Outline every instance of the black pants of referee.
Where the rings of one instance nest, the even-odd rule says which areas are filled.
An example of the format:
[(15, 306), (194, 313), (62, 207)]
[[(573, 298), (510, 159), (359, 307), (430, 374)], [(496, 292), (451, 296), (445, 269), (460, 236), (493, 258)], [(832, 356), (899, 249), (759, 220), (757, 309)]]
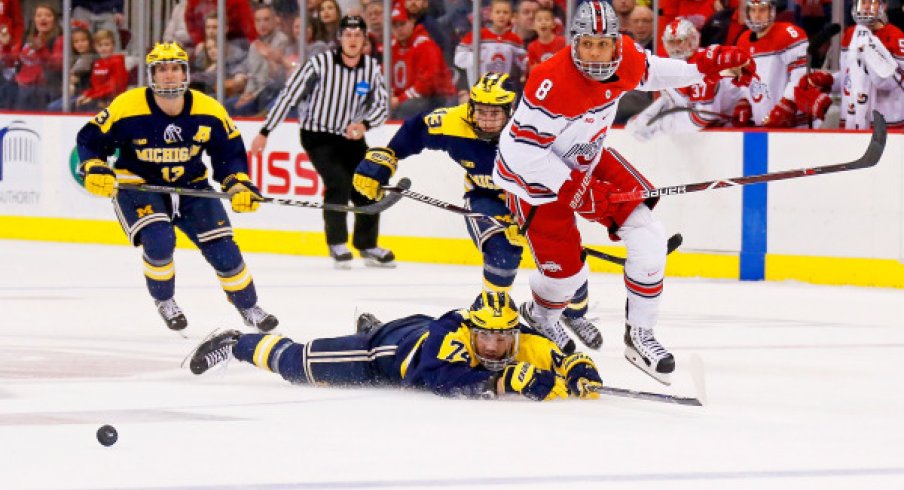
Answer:
[[(356, 206), (366, 205), (372, 202), (353, 188), (352, 180), (356, 167), (364, 157), (367, 147), (365, 139), (353, 140), (330, 133), (301, 130), (301, 144), (325, 185), (324, 203), (347, 205), (350, 200)], [(360, 250), (376, 247), (379, 230), (379, 215), (354, 214), (353, 247)], [(327, 245), (344, 244), (348, 242), (347, 212), (323, 211)]]

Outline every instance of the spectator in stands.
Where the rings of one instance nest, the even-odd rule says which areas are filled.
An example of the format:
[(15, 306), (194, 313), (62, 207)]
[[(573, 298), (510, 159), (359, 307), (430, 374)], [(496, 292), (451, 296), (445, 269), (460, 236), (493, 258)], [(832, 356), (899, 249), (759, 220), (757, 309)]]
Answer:
[(0, 0), (0, 26), (6, 26), (12, 42), (10, 49), (14, 49), (18, 53), (21, 46), (25, 29), (24, 22), (24, 16), (22, 12), (19, 0)]
[(0, 22), (0, 109), (7, 109), (13, 106), (17, 89), (15, 78), (18, 65), (18, 44), (13, 40), (10, 28), (7, 23)]
[(125, 91), (128, 85), (128, 74), (125, 64), (124, 56), (120, 54), (115, 54), (115, 33), (106, 29), (99, 29), (94, 35), (94, 43), (98, 57), (94, 62), (92, 68), (89, 88), (82, 92), (75, 102), (74, 110), (96, 112), (104, 108), (118, 95)]
[(422, 25), (415, 25), (414, 20), (410, 18), (404, 7), (397, 5), (392, 10), (392, 31), (393, 35), (392, 48), (392, 96), (390, 100), (390, 107), (393, 112), (393, 117), (402, 119), (449, 104), (455, 92), (451, 79), (451, 74), (444, 60), (439, 46), (431, 39)]
[(798, 26), (802, 27), (810, 38), (822, 30), (828, 22), (831, 16), (831, 10), (832, 0), (796, 0), (795, 3), (795, 22)]
[(123, 0), (72, 0), (71, 20), (85, 23), (89, 31), (97, 33), (100, 29), (104, 29), (114, 34), (114, 49), (118, 51), (122, 49), (119, 33), (119, 29), (123, 24), (124, 19), (123, 14)]
[[(72, 61), (69, 78), (70, 108), (73, 108), (79, 95), (90, 86), (92, 69), (97, 56), (94, 46), (94, 41), (90, 32), (83, 27), (73, 27), (71, 33), (71, 51)], [(64, 99), (60, 98), (50, 103), (47, 110), (54, 111), (61, 111)]]
[(306, 31), (305, 53), (303, 57), (299, 57), (298, 52), (298, 44), (297, 40), (301, 33), (301, 22), (300, 17), (296, 17), (293, 22), (293, 37), (286, 49), (283, 59), (283, 65), (287, 73), (294, 71), (299, 65), (304, 63), (312, 57), (330, 49), (329, 45), (317, 38), (322, 37), (323, 27), (322, 23), (317, 19), (311, 18), (307, 18)]
[(364, 9), (361, 0), (336, 0), (340, 11), (344, 13), (347, 16), (362, 16)]
[(550, 9), (554, 13), (556, 25), (555, 33), (558, 35), (564, 35), (565, 33), (566, 12), (563, 6), (560, 5), (553, 0), (538, 0), (539, 7)]
[(441, 49), (447, 63), (451, 60), (455, 46), (448, 35), (442, 29), (434, 16), (430, 14), (428, 0), (404, 0), (404, 5), (409, 17), (414, 20), (415, 25), (423, 26), (429, 36)]
[[(219, 27), (219, 21), (216, 10), (207, 14), (204, 23), (204, 37), (205, 41), (195, 46), (193, 57), (202, 56), (206, 49), (206, 41), (211, 40), (216, 41)], [(243, 58), (246, 56), (249, 49), (249, 44), (247, 40), (243, 38), (229, 39), (227, 38), (225, 42), (230, 45), (229, 51), (231, 56)]]
[(320, 5), (319, 14), (319, 18), (325, 28), (324, 36), (323, 40), (332, 46), (336, 46), (339, 22), (342, 17), (342, 13), (336, 0), (323, 0)]
[[(490, 28), (482, 28), (481, 33), (479, 72), (475, 74), (473, 64), (474, 54), (472, 47), (473, 37), (470, 32), (463, 37), (456, 49), (455, 56), (455, 66), (467, 73), (467, 87), (462, 83), (458, 83), (462, 90), (458, 95), (467, 97), (468, 92), (467, 88), (476, 83), (479, 73), (491, 72), (521, 75), (515, 70), (524, 70), (526, 62), (526, 51), (523, 46), (523, 42), (511, 29), (512, 5), (510, 0), (491, 0), (491, 14), (492, 24)], [(513, 76), (517, 81), (521, 76)]]
[[(195, 59), (193, 63), (191, 81), (191, 87), (211, 95), (216, 95), (217, 67), (220, 59), (219, 52), (215, 38), (208, 38), (204, 44), (205, 48)], [(246, 53), (235, 45), (227, 42), (226, 46), (224, 74), (224, 89), (226, 97), (232, 97), (242, 93), (247, 82), (245, 57)]]
[(551, 9), (540, 7), (534, 15), (534, 28), (537, 34), (536, 39), (529, 44), (527, 49), (528, 55), (528, 72), (534, 67), (552, 56), (568, 44), (564, 36), (555, 34), (555, 20), (554, 15)]
[(383, 20), (384, 8), (381, 0), (372, 0), (365, 4), (363, 17), (365, 18), (367, 29), (367, 35), (371, 48), (370, 55), (382, 63), (384, 48), (383, 43), (384, 29)]
[(20, 67), (16, 79), (17, 85), (14, 108), (22, 110), (44, 109), (53, 100), (59, 98), (61, 90), (62, 59), (64, 46), (62, 33), (57, 12), (49, 3), (39, 3), (36, 7), (32, 24), (28, 30), (19, 54)]
[(266, 109), (268, 104), (273, 100), (285, 82), (285, 70), (282, 62), (282, 58), (289, 43), (287, 36), (276, 28), (276, 19), (272, 7), (265, 5), (258, 5), (254, 12), (254, 22), (256, 29), (256, 40), (252, 43), (247, 57), (248, 79), (242, 94), (227, 101), (225, 105), (230, 114), (239, 115), (253, 115)]
[(187, 28), (185, 20), (185, 11), (188, 0), (179, 0), (173, 7), (170, 18), (166, 25), (163, 36), (164, 41), (171, 42), (176, 42), (182, 46), (192, 46), (192, 40)]
[[(254, 23), (253, 11), (249, 0), (226, 0), (227, 19), (226, 38), (230, 40), (239, 40), (246, 45), (257, 38)], [(208, 14), (216, 12), (217, 0), (186, 0), (187, 4), (185, 8), (185, 20), (187, 28), (192, 40), (192, 44), (197, 45), (202, 44), (205, 39), (205, 24)]]
[(626, 29), (630, 24), (629, 17), (635, 6), (635, 0), (612, 0), (611, 3), (618, 17), (619, 22), (619, 26), (622, 26), (622, 29)]
[(529, 45), (537, 36), (534, 19), (535, 14), (540, 7), (536, 0), (520, 0), (517, 4), (517, 9), (512, 30), (516, 34), (521, 38), (525, 46)]
[(627, 27), (629, 32), (632, 36), (637, 44), (643, 47), (643, 49), (652, 51), (653, 46), (653, 12), (649, 7), (639, 5), (634, 7), (629, 16), (629, 23)]

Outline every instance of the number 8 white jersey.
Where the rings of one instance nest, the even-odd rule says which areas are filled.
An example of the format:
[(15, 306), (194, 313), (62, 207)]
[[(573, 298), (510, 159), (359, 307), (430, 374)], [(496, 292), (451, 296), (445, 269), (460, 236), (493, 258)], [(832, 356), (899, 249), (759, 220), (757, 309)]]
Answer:
[(623, 93), (632, 90), (654, 91), (666, 88), (687, 86), (702, 81), (702, 76), (696, 67), (682, 60), (661, 58), (645, 53), (629, 38), (622, 36), (619, 40), (622, 58), (615, 75), (603, 82), (591, 80), (574, 66), (570, 47), (565, 47), (548, 60), (533, 69), (527, 81), (522, 98), (512, 118), (502, 132), (493, 177), (496, 185), (532, 204), (554, 201), (558, 191), (573, 169), (589, 171), (597, 164), (605, 146), (605, 138), (615, 116), (618, 101)]

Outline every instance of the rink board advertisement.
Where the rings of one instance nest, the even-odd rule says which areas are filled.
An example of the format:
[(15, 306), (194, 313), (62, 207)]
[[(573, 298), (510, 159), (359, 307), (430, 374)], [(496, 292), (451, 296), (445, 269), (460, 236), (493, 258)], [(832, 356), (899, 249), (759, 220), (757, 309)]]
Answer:
[[(681, 232), (685, 243), (669, 260), (669, 275), (755, 279), (792, 279), (818, 283), (904, 287), (904, 135), (891, 134), (882, 161), (874, 168), (758, 185), (662, 197), (655, 210), (670, 234)], [(76, 175), (75, 136), (88, 117), (0, 114), (0, 238), (126, 244), (109, 202), (86, 193)], [(642, 144), (623, 131), (613, 130), (608, 141), (657, 186), (677, 185), (758, 173), (752, 170), (774, 171), (843, 162), (859, 158), (869, 141), (868, 133), (792, 132), (751, 133), (718, 131), (679, 136), (661, 136)], [(472, 247), (461, 216), (405, 199), (381, 216), (381, 244), (394, 250), (401, 261), (480, 264), (480, 257)], [(248, 251), (326, 256), (321, 211), (264, 204), (257, 213), (231, 216), (241, 246)], [(297, 123), (288, 120), (271, 133), (266, 152), (250, 158), (250, 174), (267, 196), (321, 203), (324, 187), (299, 143)], [(429, 151), (402, 161), (396, 177), (408, 176), (417, 192), (461, 205), (464, 171), (443, 153)], [(618, 255), (624, 250), (609, 240), (605, 229), (581, 221), (584, 243)], [(366, 133), (368, 145), (386, 145), (399, 124), (385, 124)], [(260, 127), (260, 121), (236, 121), (248, 147)], [(618, 267), (593, 259), (591, 270), (621, 273)]]

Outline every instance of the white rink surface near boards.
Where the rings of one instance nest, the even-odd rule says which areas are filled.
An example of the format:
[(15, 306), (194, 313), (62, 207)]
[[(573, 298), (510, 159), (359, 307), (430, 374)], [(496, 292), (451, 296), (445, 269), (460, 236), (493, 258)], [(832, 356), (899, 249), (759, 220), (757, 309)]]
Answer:
[[(667, 279), (658, 336), (676, 355), (680, 364), (672, 387), (663, 387), (627, 363), (622, 355), (624, 289), (620, 275), (593, 274), (590, 283), (592, 310), (604, 333), (605, 345), (593, 355), (608, 385), (692, 396), (695, 391), (681, 362), (696, 353), (704, 360), (708, 400), (703, 408), (617, 398), (539, 403), (523, 401), (463, 401), (392, 389), (332, 389), (290, 385), (275, 375), (235, 361), (224, 371), (197, 377), (179, 366), (185, 354), (214, 327), (240, 327), (239, 315), (226, 301), (211, 269), (196, 251), (177, 251), (177, 298), (190, 321), (188, 341), (166, 330), (145, 290), (139, 249), (0, 240), (0, 488), (96, 489), (489, 488), (494, 489), (611, 488), (644, 489), (904, 488), (904, 390), (899, 376), (904, 358), (904, 291), (785, 283), (750, 283), (697, 279)], [(365, 269), (358, 259), (352, 271), (334, 271), (328, 259), (246, 253), (263, 306), (281, 319), (280, 332), (297, 340), (352, 333), (356, 311), (371, 311), (384, 321), (412, 313), (439, 314), (471, 303), (480, 283), (480, 268), (402, 263), (394, 270)], [(99, 446), (94, 433), (103, 423), (117, 426), (120, 441), (112, 447)], [(513, 289), (516, 300), (528, 299), (527, 274), (524, 270)]]

